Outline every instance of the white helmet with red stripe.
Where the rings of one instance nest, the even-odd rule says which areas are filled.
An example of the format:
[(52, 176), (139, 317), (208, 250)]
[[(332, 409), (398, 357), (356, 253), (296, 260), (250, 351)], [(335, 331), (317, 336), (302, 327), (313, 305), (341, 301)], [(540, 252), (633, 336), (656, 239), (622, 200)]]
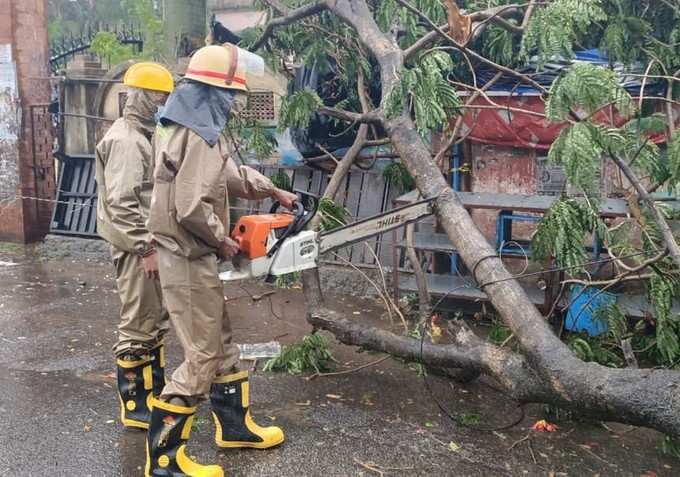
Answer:
[(192, 80), (221, 88), (248, 91), (247, 84), (247, 77), (253, 75), (261, 77), (264, 73), (264, 60), (258, 56), (229, 43), (222, 45), (212, 45), (201, 48), (195, 52), (190, 61), (184, 77)]

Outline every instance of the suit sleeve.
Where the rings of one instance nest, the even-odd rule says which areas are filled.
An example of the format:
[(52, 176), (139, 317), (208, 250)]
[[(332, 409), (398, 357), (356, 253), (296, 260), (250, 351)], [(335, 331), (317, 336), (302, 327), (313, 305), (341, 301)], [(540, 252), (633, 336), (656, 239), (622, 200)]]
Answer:
[(138, 197), (142, 186), (144, 171), (144, 145), (119, 141), (115, 141), (110, 144), (107, 162), (104, 171), (105, 181), (107, 186), (104, 199), (111, 213), (111, 225), (120, 232), (121, 236), (126, 243), (126, 249), (141, 254), (148, 250), (149, 246), (150, 235), (146, 227), (145, 218), (141, 210)]
[(226, 162), (227, 172), (227, 185), (229, 193), (237, 197), (254, 200), (260, 200), (270, 197), (276, 188), (271, 180), (251, 167), (245, 166), (237, 166), (233, 159), (229, 157)]
[(215, 207), (222, 205), (218, 201), (224, 202), (226, 196), (225, 185), (220, 183), (220, 178), (224, 177), (222, 169), (226, 165), (217, 148), (210, 148), (201, 138), (189, 136), (185, 146), (183, 158), (175, 179), (175, 205), (177, 213), (177, 219), (180, 225), (207, 244), (213, 247), (218, 248), (225, 238), (225, 230), (222, 219), (215, 212)]

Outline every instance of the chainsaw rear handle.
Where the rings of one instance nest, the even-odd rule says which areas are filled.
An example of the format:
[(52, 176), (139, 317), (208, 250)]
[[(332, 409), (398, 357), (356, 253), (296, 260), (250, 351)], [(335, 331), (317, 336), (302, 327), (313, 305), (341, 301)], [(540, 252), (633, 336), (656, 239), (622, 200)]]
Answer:
[[(271, 258), (280, 247), (283, 242), (286, 238), (299, 232), (309, 223), (316, 213), (318, 208), (319, 200), (317, 196), (301, 190), (294, 190), (300, 199), (294, 202), (294, 220), (286, 229), (266, 255)], [(269, 213), (276, 213), (281, 205), (277, 200), (271, 206)], [(307, 204), (311, 205), (311, 208), (305, 208)]]

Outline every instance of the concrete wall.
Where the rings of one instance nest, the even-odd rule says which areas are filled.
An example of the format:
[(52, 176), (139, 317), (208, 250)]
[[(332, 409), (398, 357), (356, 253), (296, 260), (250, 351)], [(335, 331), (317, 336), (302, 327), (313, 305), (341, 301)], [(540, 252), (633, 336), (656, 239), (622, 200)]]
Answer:
[(53, 199), (55, 190), (52, 151), (51, 119), (46, 110), (50, 95), (48, 60), (46, 4), (45, 0), (0, 0), (0, 104), (0, 240), (27, 242), (41, 239), (49, 228), (52, 206), (50, 202), (21, 198), (28, 197)]

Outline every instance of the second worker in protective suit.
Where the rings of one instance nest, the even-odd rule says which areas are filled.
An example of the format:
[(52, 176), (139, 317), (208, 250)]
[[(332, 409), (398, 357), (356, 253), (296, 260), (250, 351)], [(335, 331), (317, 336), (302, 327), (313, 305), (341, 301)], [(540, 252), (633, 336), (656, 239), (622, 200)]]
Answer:
[(168, 328), (167, 313), (163, 306), (156, 255), (146, 223), (151, 200), (154, 165), (151, 140), (155, 127), (155, 115), (174, 87), (173, 77), (165, 67), (155, 63), (144, 62), (132, 65), (127, 71), (123, 81), (127, 89), (127, 98), (122, 117), (114, 122), (96, 148), (96, 178), (98, 187), (97, 226), (99, 235), (110, 243), (121, 307), (117, 342), (113, 349), (117, 360), (117, 379), (121, 421), (124, 426), (147, 429), (150, 415), (149, 403), (153, 394), (159, 395), (165, 383), (164, 376), (163, 336)]
[(215, 443), (221, 447), (269, 448), (284, 441), (283, 431), (277, 427), (261, 427), (254, 423), (249, 410), (249, 384), (247, 371), (238, 372), (239, 350), (233, 342), (222, 285), (218, 275), (218, 261), (229, 259), (239, 250), (237, 244), (229, 238), (229, 194), (250, 199), (273, 198), (289, 209), (296, 199), (295, 195), (276, 188), (269, 179), (249, 167), (237, 165), (233, 157), (234, 146), (223, 132), (231, 111), (241, 109), (246, 103), (247, 52), (228, 44), (224, 46), (205, 46), (192, 56), (185, 78), (171, 95), (160, 118), (160, 124), (154, 137), (155, 181), (148, 226), (158, 250), (161, 286), (173, 326), (184, 351), (184, 360), (153, 404), (147, 442), (146, 477), (185, 476), (220, 477), (224, 474), (218, 465), (203, 466), (192, 461), (185, 452), (197, 403), (208, 393), (216, 427)]

